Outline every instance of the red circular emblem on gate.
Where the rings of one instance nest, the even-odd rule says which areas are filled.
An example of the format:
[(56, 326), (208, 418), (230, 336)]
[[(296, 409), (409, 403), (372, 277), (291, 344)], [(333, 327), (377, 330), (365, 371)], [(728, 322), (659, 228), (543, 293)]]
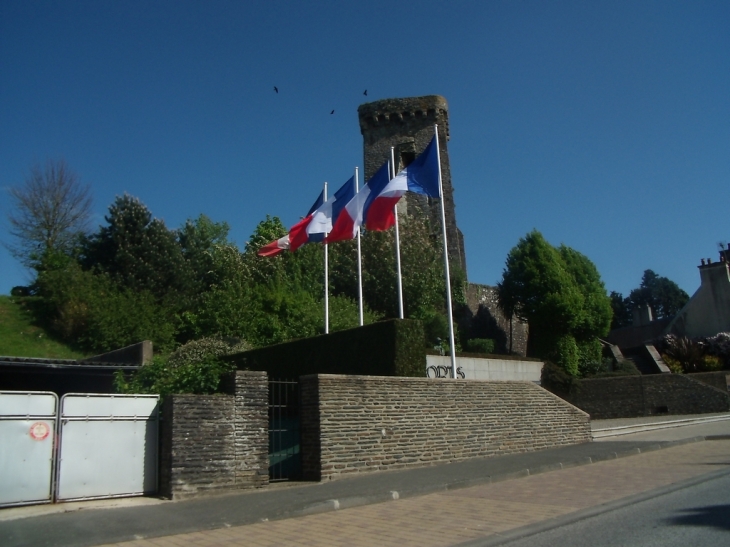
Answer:
[(45, 439), (49, 436), (50, 432), (50, 428), (48, 424), (44, 422), (36, 422), (31, 425), (30, 430), (30, 435), (32, 439), (40, 441)]

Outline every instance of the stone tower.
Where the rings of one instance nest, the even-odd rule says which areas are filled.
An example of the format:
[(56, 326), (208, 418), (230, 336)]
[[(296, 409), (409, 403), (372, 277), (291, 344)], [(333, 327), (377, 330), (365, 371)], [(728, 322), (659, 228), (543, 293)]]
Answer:
[[(397, 172), (406, 167), (423, 151), (433, 137), (434, 125), (438, 125), (440, 154), (449, 257), (450, 263), (459, 266), (466, 276), (466, 261), (462, 233), (457, 227), (447, 144), (449, 138), (448, 105), (444, 97), (433, 95), (398, 99), (386, 99), (361, 105), (358, 109), (359, 121), (364, 141), (364, 172), (366, 182), (384, 162), (390, 160), (390, 150), (393, 146)], [(398, 213), (411, 215), (428, 214), (434, 227), (440, 227), (440, 200), (409, 193), (399, 202)]]

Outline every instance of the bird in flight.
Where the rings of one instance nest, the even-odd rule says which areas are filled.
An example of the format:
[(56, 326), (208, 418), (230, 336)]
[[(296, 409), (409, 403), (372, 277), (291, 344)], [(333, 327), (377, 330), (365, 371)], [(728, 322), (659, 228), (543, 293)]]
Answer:
[(366, 88), (363, 94), (363, 95), (367, 96), (367, 90)]
[(276, 93), (278, 94), (279, 91), (277, 87), (275, 85), (274, 88), (273, 88)]
[(334, 114), (335, 110), (333, 109), (330, 113), (331, 115)]

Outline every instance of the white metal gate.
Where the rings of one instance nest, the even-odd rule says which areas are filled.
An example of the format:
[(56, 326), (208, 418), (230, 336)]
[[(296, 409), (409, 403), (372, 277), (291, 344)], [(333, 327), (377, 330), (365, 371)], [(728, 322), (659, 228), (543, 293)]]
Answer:
[(0, 391), (0, 506), (47, 503), (52, 502), (53, 466), (54, 447), (58, 401), (56, 394), (48, 392), (36, 392), (28, 393)]
[(138, 495), (157, 491), (158, 408), (159, 395), (143, 395), (67, 394), (62, 397), (59, 410), (57, 395), (51, 393), (0, 392), (0, 506)]
[(60, 442), (58, 462), (56, 499), (60, 501), (106, 497), (137, 495), (156, 492), (157, 486), (158, 396), (132, 395), (66, 394), (61, 399), (59, 438)]

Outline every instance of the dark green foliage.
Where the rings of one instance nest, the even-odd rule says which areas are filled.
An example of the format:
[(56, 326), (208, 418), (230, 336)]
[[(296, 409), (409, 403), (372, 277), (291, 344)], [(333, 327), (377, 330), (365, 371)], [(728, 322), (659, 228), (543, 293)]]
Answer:
[(74, 262), (69, 262), (64, 268), (41, 272), (37, 280), (37, 291), (43, 302), (42, 308), (38, 310), (38, 317), (42, 318), (46, 326), (62, 339), (71, 341), (75, 347), (90, 353), (103, 353), (147, 339), (152, 341), (159, 350), (171, 349), (174, 342), (175, 328), (171, 321), (169, 310), (158, 302), (152, 294), (144, 290), (135, 291), (115, 285), (106, 275), (96, 275), (89, 271), (84, 271)]
[(674, 282), (665, 277), (659, 276), (651, 270), (645, 270), (642, 279), (640, 287), (631, 291), (629, 295), (628, 299), (632, 307), (636, 307), (647, 304), (651, 307), (655, 318), (661, 318), (673, 316), (682, 309), (689, 299), (689, 295), (684, 291)]
[(390, 320), (371, 324), (361, 328), (350, 329), (321, 336), (312, 337), (252, 350), (232, 357), (238, 368), (267, 371), (271, 377), (292, 378), (307, 374), (353, 374), (395, 376), (423, 376), (425, 372), (425, 352), (423, 346), (423, 330), (419, 321), (405, 320)]
[(556, 248), (549, 244), (538, 231), (533, 231), (521, 240), (509, 253), (502, 279), (498, 286), (499, 305), (508, 317), (515, 315), (530, 324), (528, 355), (549, 359), (573, 376), (578, 375), (580, 362), (600, 358), (600, 350), (596, 353), (595, 337), (607, 334), (612, 314), (610, 302), (599, 274), (592, 262), (582, 254), (564, 245)]
[[(405, 318), (420, 318), (430, 311), (445, 312), (445, 286), (440, 241), (431, 237), (427, 224), (421, 219), (406, 217), (400, 221), (401, 263), (403, 290), (404, 312)], [(398, 318), (397, 277), (394, 230), (383, 232), (367, 232), (361, 237), (363, 282), (363, 297), (368, 307), (381, 317)], [(333, 294), (343, 294), (357, 302), (357, 259), (356, 242), (352, 240), (330, 245), (330, 283)], [(456, 283), (461, 291), (458, 278)]]
[(246, 344), (237, 340), (225, 341), (214, 337), (190, 342), (180, 347), (167, 358), (156, 356), (151, 362), (144, 365), (135, 373), (126, 375), (120, 371), (115, 376), (115, 388), (122, 393), (157, 393), (164, 397), (170, 394), (186, 393), (207, 394), (218, 391), (223, 375), (233, 371), (236, 367), (230, 362), (220, 358), (224, 356), (247, 348)]
[(474, 338), (467, 341), (466, 348), (468, 352), (486, 354), (493, 354), (495, 346), (495, 341), (491, 339), (486, 339)]
[(631, 291), (628, 297), (624, 298), (622, 294), (615, 292), (611, 292), (611, 304), (614, 311), (614, 318), (611, 325), (612, 329), (630, 326), (632, 322), (632, 310), (641, 306), (648, 305), (651, 309), (655, 319), (670, 317), (677, 314), (689, 300), (689, 295), (674, 282), (665, 277), (660, 276), (651, 270), (645, 270), (639, 287)]
[(613, 312), (613, 317), (610, 329), (612, 330), (632, 325), (632, 315), (631, 306), (629, 300), (624, 298), (622, 294), (612, 290), (610, 294), (611, 305)]
[(564, 398), (577, 394), (580, 388), (580, 382), (575, 376), (568, 373), (564, 368), (546, 360), (541, 372), (541, 386), (550, 391)]
[(162, 220), (153, 219), (149, 210), (136, 198), (126, 195), (117, 197), (105, 219), (109, 225), (102, 226), (98, 232), (85, 239), (82, 245), (82, 265), (87, 269), (106, 274), (119, 286), (133, 290), (146, 290), (160, 299), (172, 293), (184, 292), (186, 280), (183, 254), (174, 232), (167, 229)]
[(621, 360), (615, 363), (612, 358), (605, 358), (599, 363), (589, 363), (583, 368), (581, 368), (581, 378), (591, 378), (612, 377), (636, 375), (642, 374), (636, 367), (632, 361), (626, 360)]

